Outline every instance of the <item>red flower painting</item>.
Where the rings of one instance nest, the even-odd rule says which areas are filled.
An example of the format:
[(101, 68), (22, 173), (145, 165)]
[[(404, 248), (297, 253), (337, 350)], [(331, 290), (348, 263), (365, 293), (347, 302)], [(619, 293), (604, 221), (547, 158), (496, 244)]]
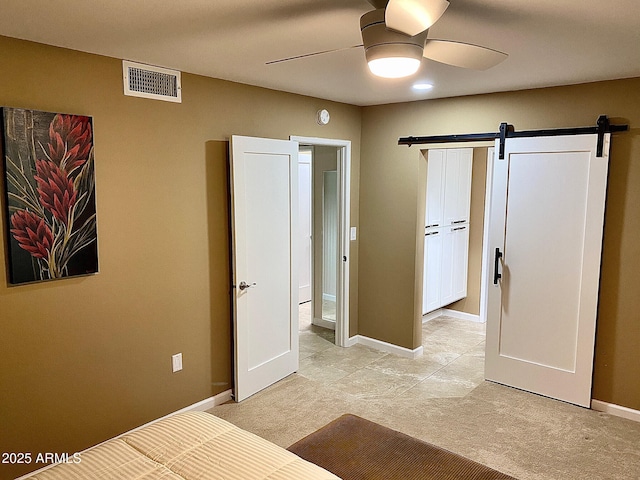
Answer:
[(43, 160), (36, 160), (36, 169), (37, 173), (35, 177), (38, 187), (39, 198), (41, 205), (50, 211), (55, 218), (66, 225), (68, 225), (70, 219), (69, 217), (77, 198), (77, 193), (73, 183), (64, 171), (51, 161)]
[(86, 162), (93, 147), (91, 122), (89, 117), (57, 114), (49, 125), (49, 141), (48, 146), (49, 158), (63, 171), (71, 173)]
[(8, 108), (3, 108), (4, 152), (6, 169), (7, 203), (9, 207), (10, 259), (10, 274), (12, 283), (62, 278), (73, 275), (97, 272), (97, 248), (93, 158), (93, 130), (91, 117)]
[(10, 231), (19, 244), (19, 246), (27, 251), (33, 256), (37, 258), (48, 259), (53, 241), (53, 235), (51, 230), (44, 219), (26, 210), (20, 210), (12, 215), (11, 220), (12, 229)]

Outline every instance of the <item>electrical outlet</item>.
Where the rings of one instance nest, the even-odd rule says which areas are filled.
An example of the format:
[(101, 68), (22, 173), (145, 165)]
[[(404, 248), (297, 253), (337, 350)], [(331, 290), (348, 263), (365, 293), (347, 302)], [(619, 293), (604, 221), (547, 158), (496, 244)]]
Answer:
[(181, 370), (182, 370), (182, 353), (179, 353), (172, 356), (172, 369), (173, 373), (177, 372)]

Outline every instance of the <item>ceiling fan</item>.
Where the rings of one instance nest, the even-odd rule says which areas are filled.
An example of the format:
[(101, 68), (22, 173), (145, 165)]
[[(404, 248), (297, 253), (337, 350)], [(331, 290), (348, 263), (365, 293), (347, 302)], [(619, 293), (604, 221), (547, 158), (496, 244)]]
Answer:
[[(372, 73), (385, 78), (398, 78), (408, 76), (416, 72), (420, 65), (422, 57), (458, 67), (480, 70), (485, 70), (494, 66), (506, 59), (508, 55), (499, 51), (477, 45), (447, 40), (427, 39), (428, 30), (442, 15), (450, 4), (448, 0), (366, 0), (376, 9), (363, 15), (360, 20), (360, 26), (363, 44), (348, 48), (364, 47), (366, 60)], [(271, 64), (342, 50), (338, 49), (318, 52), (267, 62)]]

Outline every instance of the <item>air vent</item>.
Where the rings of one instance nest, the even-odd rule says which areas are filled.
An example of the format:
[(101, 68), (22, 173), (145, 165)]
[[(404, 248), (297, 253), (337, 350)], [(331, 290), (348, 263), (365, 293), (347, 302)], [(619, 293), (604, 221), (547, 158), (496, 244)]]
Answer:
[(124, 95), (181, 103), (181, 75), (180, 71), (166, 69), (164, 68), (146, 65), (123, 60), (124, 90)]

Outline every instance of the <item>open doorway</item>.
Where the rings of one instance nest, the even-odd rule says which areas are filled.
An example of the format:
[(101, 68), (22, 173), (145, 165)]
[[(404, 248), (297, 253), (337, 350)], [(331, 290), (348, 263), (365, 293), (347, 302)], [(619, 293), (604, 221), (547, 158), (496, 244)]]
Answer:
[(349, 245), (350, 231), (349, 222), (350, 174), (350, 142), (344, 141), (302, 137), (291, 137), (299, 143), (299, 192), (301, 245), (299, 257), (300, 285), (300, 328), (314, 328), (327, 340), (339, 346), (347, 347), (349, 338)]
[(338, 244), (338, 187), (337, 182), (338, 148), (330, 146), (299, 146), (299, 225), (300, 237), (299, 277), (300, 333), (311, 331), (325, 340), (335, 344), (335, 339), (337, 304)]

